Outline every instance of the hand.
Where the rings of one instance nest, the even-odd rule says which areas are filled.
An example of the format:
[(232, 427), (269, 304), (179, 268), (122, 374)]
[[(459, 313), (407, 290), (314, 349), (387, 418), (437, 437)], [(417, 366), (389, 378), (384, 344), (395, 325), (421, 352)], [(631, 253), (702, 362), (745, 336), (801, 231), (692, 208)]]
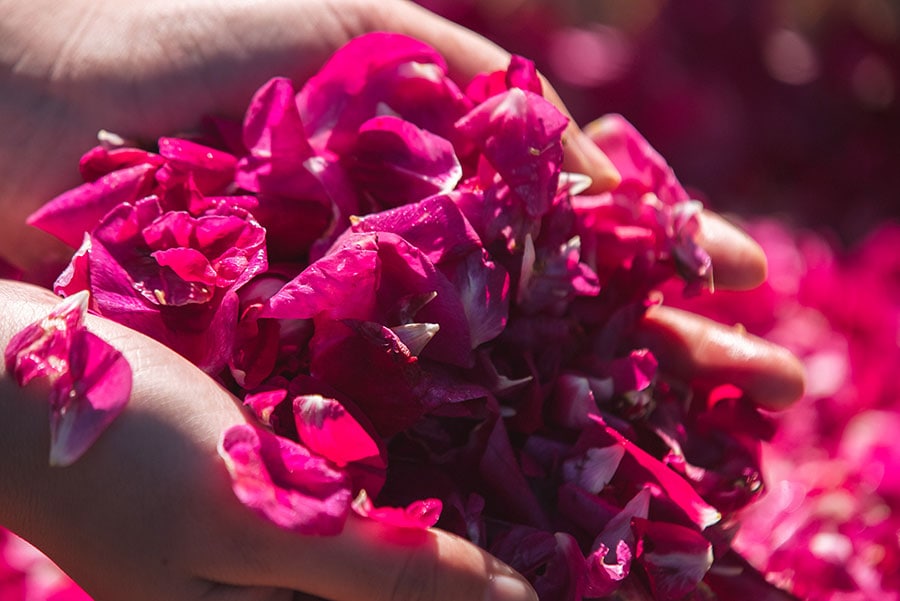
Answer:
[[(135, 373), (133, 394), (129, 406), (81, 459), (66, 468), (50, 468), (47, 460), (48, 438), (46, 397), (32, 385), (23, 390), (0, 373), (0, 520), (45, 551), (98, 601), (121, 600), (289, 601), (296, 590), (335, 601), (404, 599), (525, 601), (536, 598), (526, 583), (510, 569), (471, 544), (439, 530), (400, 533), (366, 520), (352, 517), (340, 536), (306, 537), (285, 531), (254, 515), (237, 500), (216, 446), (221, 431), (246, 419), (235, 400), (203, 373), (173, 352), (150, 339), (111, 322), (91, 317), (89, 327), (124, 353)], [(44, 315), (58, 300), (51, 293), (26, 285), (0, 281), (0, 304), (5, 308), (0, 326), (0, 343), (4, 348), (12, 332)]]

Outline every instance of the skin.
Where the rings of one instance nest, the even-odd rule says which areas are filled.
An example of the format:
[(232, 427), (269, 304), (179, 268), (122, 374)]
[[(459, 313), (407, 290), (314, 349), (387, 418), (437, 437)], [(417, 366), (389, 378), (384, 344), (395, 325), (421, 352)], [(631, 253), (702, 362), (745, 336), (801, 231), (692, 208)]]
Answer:
[[(215, 447), (220, 431), (246, 419), (236, 401), (209, 378), (169, 350), (139, 334), (95, 317), (88, 326), (123, 352), (135, 371), (135, 387), (128, 409), (79, 461), (65, 469), (47, 467), (48, 432), (44, 391), (35, 385), (21, 390), (0, 370), (0, 522), (34, 542), (74, 577), (97, 599), (251, 601), (320, 598), (342, 601), (490, 599), (521, 601), (537, 598), (521, 578), (497, 560), (464, 541), (436, 530), (399, 538), (377, 525), (353, 518), (339, 537), (311, 538), (286, 533), (256, 517), (236, 501)], [(301, 81), (315, 71), (330, 53), (355, 35), (379, 29), (410, 34), (434, 45), (449, 61), (452, 76), (464, 83), (476, 73), (506, 67), (509, 55), (488, 41), (402, 0), (162, 0), (128, 3), (109, 0), (0, 0), (0, 205), (0, 255), (32, 274), (53, 276), (72, 251), (23, 223), (27, 215), (47, 200), (80, 182), (76, 168), (80, 155), (94, 144), (101, 127), (127, 138), (143, 140), (192, 129), (205, 113), (240, 117), (252, 93), (271, 76), (282, 75)], [(673, 366), (672, 375), (687, 382), (734, 382), (765, 407), (784, 407), (803, 393), (803, 374), (798, 361), (781, 348), (693, 315), (658, 306), (646, 319), (638, 338)], [(701, 238), (714, 260), (717, 287), (739, 289), (755, 286), (765, 278), (765, 259), (759, 247), (718, 215), (703, 215)], [(0, 346), (21, 328), (45, 314), (56, 300), (48, 292), (19, 283), (0, 282)], [(591, 174), (596, 190), (615, 184), (617, 173), (573, 123), (566, 135), (566, 169)], [(548, 84), (545, 95), (562, 105)]]

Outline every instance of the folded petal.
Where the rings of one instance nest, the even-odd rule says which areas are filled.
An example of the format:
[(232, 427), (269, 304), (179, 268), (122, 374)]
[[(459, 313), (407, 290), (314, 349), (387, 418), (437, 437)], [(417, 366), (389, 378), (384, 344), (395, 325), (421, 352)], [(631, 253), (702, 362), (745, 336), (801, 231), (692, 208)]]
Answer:
[(431, 498), (415, 501), (405, 507), (375, 507), (363, 489), (354, 501), (352, 507), (357, 514), (393, 527), (401, 528), (424, 529), (434, 526), (440, 518), (442, 504), (440, 500)]
[(347, 476), (324, 459), (313, 455), (302, 445), (250, 425), (243, 424), (233, 426), (224, 432), (219, 443), (219, 453), (225, 462), (232, 479), (232, 488), (240, 501), (255, 512), (283, 528), (305, 535), (334, 535), (342, 530), (350, 509), (351, 495)]

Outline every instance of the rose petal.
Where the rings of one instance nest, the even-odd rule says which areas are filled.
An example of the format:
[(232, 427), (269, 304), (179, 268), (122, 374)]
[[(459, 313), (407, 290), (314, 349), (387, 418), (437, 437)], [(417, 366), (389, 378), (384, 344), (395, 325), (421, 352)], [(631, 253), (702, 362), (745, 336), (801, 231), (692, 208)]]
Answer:
[(416, 501), (405, 507), (375, 507), (363, 489), (354, 501), (352, 505), (353, 510), (359, 515), (382, 523), (397, 528), (426, 529), (435, 525), (440, 518), (443, 503), (438, 499), (430, 498)]
[(293, 410), (297, 432), (301, 442), (314, 452), (326, 458), (341, 467), (349, 463), (381, 455), (382, 451), (370, 433), (365, 430), (362, 426), (337, 400), (319, 395), (300, 395), (293, 400)]
[(219, 454), (223, 458), (231, 476), (234, 493), (244, 505), (281, 527), (305, 535), (336, 535), (342, 530), (350, 509), (351, 495), (346, 475), (332, 466), (324, 459), (314, 456), (303, 446), (250, 425), (240, 424), (231, 427), (224, 432), (219, 443)]
[(69, 375), (56, 380), (52, 387), (50, 426), (51, 439), (50, 448), (50, 466), (67, 466), (79, 459), (111, 424), (126, 406), (132, 390), (132, 369), (121, 353), (103, 340), (85, 329), (78, 328), (73, 332), (69, 353)]

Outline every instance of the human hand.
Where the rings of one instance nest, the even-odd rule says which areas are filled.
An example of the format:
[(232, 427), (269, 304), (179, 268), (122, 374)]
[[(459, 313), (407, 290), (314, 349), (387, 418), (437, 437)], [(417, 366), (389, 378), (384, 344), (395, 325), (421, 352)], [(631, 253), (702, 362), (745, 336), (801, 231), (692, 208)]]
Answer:
[[(221, 431), (246, 419), (237, 402), (214, 381), (169, 349), (124, 327), (89, 316), (88, 327), (123, 352), (134, 372), (134, 386), (129, 406), (82, 458), (64, 469), (47, 466), (48, 431), (46, 402), (34, 385), (20, 390), (10, 378), (0, 373), (0, 477), (4, 483), (0, 498), (0, 520), (45, 551), (97, 600), (131, 600), (288, 601), (297, 591), (336, 601), (363, 599), (432, 599), (436, 601), (463, 599), (527, 600), (536, 598), (520, 577), (477, 547), (440, 530), (401, 532), (361, 518), (351, 518), (339, 536), (308, 537), (283, 530), (251, 513), (233, 494), (229, 477), (216, 448)], [(5, 308), (0, 328), (0, 341), (4, 346), (13, 332), (43, 315), (58, 301), (51, 293), (23, 284), (0, 282), (0, 303)]]

